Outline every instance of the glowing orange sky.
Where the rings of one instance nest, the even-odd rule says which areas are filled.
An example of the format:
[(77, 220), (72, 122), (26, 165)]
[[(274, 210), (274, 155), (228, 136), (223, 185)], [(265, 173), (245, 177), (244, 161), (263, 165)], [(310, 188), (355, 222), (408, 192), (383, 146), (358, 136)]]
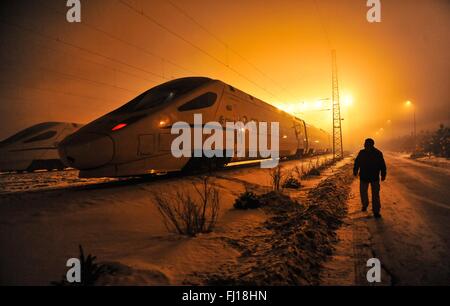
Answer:
[[(441, 122), (449, 123), (449, 86), (450, 6), (448, 1), (382, 1), (382, 22), (374, 25), (366, 22), (366, 0), (332, 1), (309, 0), (275, 1), (234, 1), (170, 0), (193, 18), (195, 22), (166, 1), (124, 0), (168, 29), (164, 29), (116, 0), (82, 0), (82, 24), (68, 24), (65, 20), (65, 1), (41, 1), (17, 1), (8, 5), (2, 4), (1, 19), (14, 25), (1, 23), (0, 65), (2, 72), (0, 78), (2, 138), (28, 125), (48, 120), (87, 122), (121, 105), (148, 88), (175, 77), (199, 75), (220, 79), (277, 106), (296, 106), (305, 101), (314, 105), (315, 100), (331, 97), (331, 47), (337, 50), (341, 96), (353, 96), (352, 107), (343, 107), (344, 141), (347, 145), (359, 145), (364, 136), (374, 136), (378, 128), (385, 128), (382, 138), (410, 131), (411, 113), (402, 104), (407, 100), (413, 101), (417, 111), (418, 129), (433, 128)], [(331, 127), (331, 112), (304, 110), (299, 116), (314, 124), (327, 129)], [(328, 108), (326, 100), (322, 108)]]

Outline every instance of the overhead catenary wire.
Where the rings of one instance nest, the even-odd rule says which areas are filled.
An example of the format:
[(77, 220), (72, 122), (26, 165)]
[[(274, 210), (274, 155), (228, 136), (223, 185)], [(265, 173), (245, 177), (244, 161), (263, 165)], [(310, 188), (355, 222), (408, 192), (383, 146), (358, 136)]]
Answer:
[[(0, 22), (27, 32), (65, 45), (73, 48), (108, 60), (112, 62), (120, 64), (163, 79), (167, 79), (164, 74), (159, 74), (130, 64), (123, 61), (100, 53), (61, 39), (38, 31), (33, 28), (29, 28), (10, 21), (0, 20)], [(117, 0), (121, 3), (142, 16), (183, 41), (232, 71), (241, 77), (267, 93), (273, 97), (276, 97), (276, 95), (247, 76), (236, 69), (230, 66), (219, 58), (215, 56), (166, 26), (152, 17), (145, 13), (143, 9), (140, 10), (123, 0)], [(255, 70), (274, 84), (279, 85), (279, 84), (259, 68), (235, 50), (229, 47), (227, 43), (211, 31), (210, 31), (184, 10), (169, 0), (169, 3), (213, 38), (248, 64), (252, 66)], [(86, 22), (81, 24), (104, 35), (143, 52), (181, 69), (185, 69), (185, 67), (158, 55), (146, 49), (129, 42), (117, 36)], [(322, 23), (328, 44), (330, 44), (330, 40), (325, 25)], [(85, 78), (76, 76), (70, 76), (74, 78), (83, 79), (89, 82), (94, 82), (106, 84)], [(120, 69), (111, 67), (110, 69), (124, 73), (128, 73)], [(108, 66), (98, 63), (98, 65)], [(317, 4), (314, 0), (317, 10)], [(111, 86), (118, 87), (113, 85)]]
[[(100, 57), (105, 59), (137, 70), (162, 78), (167, 79), (163, 76), (136, 66), (127, 63), (109, 56), (104, 55), (100, 53), (75, 44), (62, 39), (58, 37), (54, 37), (45, 33), (43, 33), (32, 28), (7, 20), (0, 19), (0, 22), (11, 27), (27, 32), (45, 39), (58, 42), (59, 43), (77, 50), (85, 52), (92, 55)], [(31, 89), (50, 92), (92, 99), (97, 100), (101, 100), (98, 98), (81, 95), (45, 88), (41, 88), (26, 86), (21, 87), (26, 87)], [(237, 74), (273, 96), (275, 96), (274, 94), (262, 87), (233, 68), (229, 68)], [(207, 53), (214, 59), (218, 61), (222, 64), (219, 59)], [(81, 79), (83, 78), (71, 75), (70, 77)], [(85, 78), (83, 79), (90, 82), (96, 82), (98, 81), (89, 80)]]
[(17, 88), (21, 89), (24, 88), (30, 89), (38, 91), (41, 91), (53, 93), (70, 96), (77, 97), (99, 101), (103, 101), (110, 102), (112, 101), (104, 99), (97, 97), (91, 96), (78, 94), (70, 92), (63, 91), (50, 88), (46, 88), (38, 87), (27, 85), (20, 85), (7, 82), (4, 82), (0, 81), (0, 86), (3, 86)]
[[(71, 92), (63, 91), (50, 88), (45, 88), (33, 86), (21, 85), (14, 84), (10, 83), (0, 82), (0, 86), (14, 87), (20, 89), (25, 88), (37, 91), (45, 92), (81, 98), (96, 101), (111, 102), (111, 100), (93, 96), (79, 94)], [(144, 80), (147, 82), (157, 83), (158, 81), (134, 74), (120, 69), (116, 67), (112, 67), (80, 56), (68, 53), (67, 50), (62, 51), (62, 50), (52, 48), (47, 45), (43, 45), (35, 41), (33, 43), (39, 47), (43, 49), (52, 51), (56, 53), (60, 53), (66, 54), (71, 57), (75, 56), (85, 61), (104, 67), (113, 71), (133, 76), (136, 78)], [(61, 75), (66, 78), (70, 78), (98, 85), (106, 86), (111, 87), (117, 89), (124, 90), (136, 94), (141, 91), (126, 88), (112, 84), (79, 76), (49, 68), (39, 66), (38, 69), (52, 73)], [(12, 99), (24, 99), (15, 97), (8, 96), (5, 98)], [(20, 62), (15, 60), (11, 60), (11, 62)], [(2, 98), (6, 95), (1, 94)], [(9, 61), (3, 61), (6, 63)]]
[[(4, 99), (15, 100), (23, 101), (27, 103), (21, 103), (22, 105), (25, 104), (29, 104), (31, 105), (37, 102), (34, 100), (27, 98), (6, 95), (2, 93), (0, 93), (0, 97)], [(98, 111), (105, 112), (104, 107), (94, 106), (91, 105), (90, 108), (94, 108), (98, 110)], [(5, 103), (0, 103), (0, 107), (5, 106), (5, 107), (9, 107), (11, 106)], [(51, 103), (50, 102), (54, 103), (58, 102), (54, 100), (53, 101), (49, 100), (45, 102), (47, 103)], [(1, 83), (0, 85), (1, 87)]]
[(116, 67), (106, 65), (84, 57), (79, 55), (80, 54), (73, 54), (66, 51), (68, 50), (60, 50), (56, 48), (52, 48), (47, 45), (44, 45), (40, 43), (36, 42), (31, 42), (40, 48), (46, 50), (51, 51), (55, 53), (64, 54), (68, 56), (69, 57), (74, 58), (74, 57), (81, 60), (95, 65), (100, 66), (115, 73), (119, 73), (130, 76), (143, 81), (156, 83), (160, 81), (159, 80), (153, 79), (129, 72)]
[[(36, 30), (13, 22), (4, 20), (0, 20), (4, 24), (11, 26), (26, 32), (34, 34), (46, 39), (53, 40), (64, 45), (69, 46), (76, 49), (108, 60), (152, 75), (164, 79), (169, 79), (163, 75), (165, 74), (159, 74), (130, 64), (118, 59), (111, 57), (64, 40), (58, 37), (54, 37)], [(222, 65), (223, 65), (245, 80), (264, 91), (273, 97), (278, 98), (277, 95), (267, 89), (236, 69), (231, 67), (215, 56), (176, 33), (154, 19), (143, 11), (139, 12), (136, 8), (124, 1), (120, 0), (118, 1), (125, 5), (137, 13), (139, 13), (147, 19), (151, 21), (190, 45)], [(145, 49), (108, 32), (85, 22), (82, 25), (92, 29), (109, 37), (116, 40), (133, 47), (147, 54), (155, 57), (161, 60), (163, 63), (167, 63), (184, 70), (192, 73), (192, 71), (170, 60), (160, 56)], [(261, 70), (231, 48), (231, 50), (236, 54), (261, 73), (265, 75)]]
[(140, 67), (138, 67), (123, 61), (109, 56), (104, 55), (96, 51), (91, 50), (84, 47), (79, 46), (75, 44), (64, 40), (58, 37), (54, 37), (52, 36), (27, 27), (13, 22), (0, 19), (0, 23), (20, 29), (24, 31), (28, 31), (46, 39), (52, 40), (79, 50), (105, 59), (134, 69), (143, 72), (157, 77), (162, 79), (169, 80), (164, 76), (148, 70)]
[[(195, 74), (195, 72), (187, 68), (182, 65), (171, 60), (165, 57), (155, 53), (141, 46), (126, 40), (103, 29), (100, 28), (84, 20), (84, 21), (79, 24), (84, 27), (85, 27), (94, 31), (100, 33), (105, 36), (117, 41), (123, 44), (131, 47), (139, 51), (148, 55), (156, 58), (162, 62), (166, 63), (178, 68), (183, 71)], [(65, 14), (65, 12), (55, 9), (49, 6), (43, 5), (51, 10), (55, 11), (58, 15)]]
[[(122, 73), (147, 82), (157, 83), (161, 81), (154, 79), (126, 71), (114, 66), (109, 66), (103, 63), (100, 63), (91, 59), (86, 58), (77, 53), (71, 53), (67, 50), (61, 50), (57, 48), (52, 48), (47, 44), (43, 45), (43, 44), (36, 41), (31, 42), (36, 45), (42, 49), (49, 50), (56, 53), (61, 53), (65, 54), (70, 57), (75, 57), (82, 60), (105, 68), (114, 72)], [(44, 37), (41, 35), (30, 31), (26, 31), (26, 30), (22, 28), (18, 28), (19, 24), (15, 28), (22, 31), (26, 34), (31, 35), (29, 36), (36, 35), (42, 38), (54, 41), (56, 39), (52, 37)], [(23, 39), (23, 35), (19, 35), (15, 38)], [(58, 40), (56, 42), (64, 45), (63, 41)], [(12, 26), (11, 23), (7, 25)], [(74, 46), (69, 46), (72, 47)]]
[(320, 24), (321, 27), (324, 33), (326, 42), (328, 46), (328, 49), (331, 50), (333, 49), (332, 44), (327, 26), (326, 25), (323, 17), (319, 6), (317, 2), (317, 0), (312, 0), (317, 13)]
[[(112, 84), (83, 77), (64, 72), (53, 69), (40, 66), (36, 66), (36, 68), (41, 69), (39, 70), (45, 71), (63, 76), (63, 77), (68, 78), (79, 80), (87, 82), (98, 85), (110, 87), (121, 90), (126, 91), (133, 93), (139, 93), (139, 91), (126, 88)], [(9, 62), (16, 63), (22, 63), (24, 62), (10, 60)]]
[(228, 65), (222, 60), (209, 52), (173, 30), (169, 28), (157, 20), (153, 17), (145, 13), (143, 9), (139, 10), (134, 6), (123, 0), (116, 0), (137, 14), (143, 17), (180, 40), (191, 46), (193, 48), (222, 65), (243, 79), (252, 84), (256, 87), (262, 90), (271, 96), (280, 100), (282, 100), (275, 94), (251, 79), (247, 76), (236, 69)]
[(173, 7), (188, 19), (213, 38), (226, 49), (227, 52), (230, 51), (237, 56), (243, 61), (253, 68), (256, 71), (265, 78), (277, 86), (281, 89), (291, 97), (297, 99), (288, 90), (282, 85), (271, 77), (261, 69), (233, 48), (226, 42), (203, 25), (185, 10), (178, 5), (177, 5), (171, 0), (165, 0)]

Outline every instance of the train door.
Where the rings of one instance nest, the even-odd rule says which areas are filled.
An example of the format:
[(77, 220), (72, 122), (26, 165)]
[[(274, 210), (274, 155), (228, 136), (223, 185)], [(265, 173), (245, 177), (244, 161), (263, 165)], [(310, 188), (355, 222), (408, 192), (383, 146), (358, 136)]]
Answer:
[(294, 120), (294, 127), (297, 140), (298, 143), (297, 148), (297, 156), (301, 156), (307, 152), (308, 146), (305, 125), (303, 121), (298, 120)]
[(227, 122), (234, 123), (238, 121), (237, 108), (239, 101), (237, 97), (231, 94), (226, 92), (223, 96), (222, 102), (219, 111), (220, 115), (218, 120), (223, 127), (224, 131), (223, 148), (225, 153), (229, 153), (227, 155), (233, 154), (234, 157), (236, 154), (237, 136), (235, 131), (233, 148), (226, 148), (226, 132), (227, 134), (226, 124)]
[(303, 121), (304, 130), (305, 136), (305, 148), (304, 152), (309, 155), (311, 153), (310, 151), (310, 147), (309, 142), (311, 138), (310, 137), (306, 123)]
[(224, 110), (223, 108), (222, 116), (224, 116), (225, 122), (235, 122), (238, 120), (237, 115), (237, 109), (238, 99), (235, 97), (231, 95), (225, 95), (224, 104)]
[[(258, 113), (257, 108), (251, 103), (247, 101), (240, 97), (238, 102), (235, 106), (235, 120), (242, 123), (246, 126), (249, 122), (253, 121), (257, 129), (257, 123), (254, 118)], [(244, 157), (236, 158), (238, 160), (246, 160), (251, 159), (250, 156), (253, 158), (257, 158), (258, 151), (256, 147), (252, 149), (252, 154), (250, 154), (250, 138), (252, 138), (254, 144), (254, 135), (252, 135), (248, 129), (243, 130), (245, 131), (239, 133), (239, 137), (237, 130), (235, 133), (235, 151), (237, 154), (238, 142), (244, 145)], [(257, 148), (257, 139), (256, 141), (256, 146)]]

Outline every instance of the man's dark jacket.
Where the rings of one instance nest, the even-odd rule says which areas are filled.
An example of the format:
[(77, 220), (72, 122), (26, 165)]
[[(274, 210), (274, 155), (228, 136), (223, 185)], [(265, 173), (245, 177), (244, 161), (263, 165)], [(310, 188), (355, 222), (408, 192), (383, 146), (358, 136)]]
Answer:
[(361, 150), (355, 160), (353, 172), (354, 172), (354, 175), (357, 175), (359, 169), (360, 176), (360, 180), (368, 182), (379, 181), (380, 177), (380, 172), (382, 178), (386, 178), (386, 165), (383, 156), (382, 152), (375, 148), (370, 149), (365, 149)]

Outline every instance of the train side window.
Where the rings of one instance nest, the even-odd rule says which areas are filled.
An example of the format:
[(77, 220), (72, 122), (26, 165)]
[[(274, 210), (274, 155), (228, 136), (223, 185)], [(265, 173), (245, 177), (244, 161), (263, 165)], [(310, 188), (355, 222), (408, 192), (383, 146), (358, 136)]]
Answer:
[(157, 86), (143, 93), (113, 112), (115, 114), (131, 113), (146, 110), (166, 104), (183, 95), (211, 81), (209, 78), (199, 77), (189, 77), (187, 78), (177, 79)]
[(178, 111), (182, 112), (205, 108), (210, 107), (215, 104), (218, 95), (212, 92), (208, 92), (184, 104), (178, 108)]
[(24, 143), (29, 143), (34, 142), (41, 141), (45, 140), (50, 139), (56, 135), (58, 133), (55, 131), (48, 131), (46, 132), (45, 132), (29, 139), (24, 141)]
[(57, 123), (53, 122), (49, 122), (47, 123), (43, 123), (35, 125), (19, 132), (8, 138), (0, 143), (0, 145), (6, 145), (21, 141), (33, 135), (41, 132), (52, 127), (57, 125)]

